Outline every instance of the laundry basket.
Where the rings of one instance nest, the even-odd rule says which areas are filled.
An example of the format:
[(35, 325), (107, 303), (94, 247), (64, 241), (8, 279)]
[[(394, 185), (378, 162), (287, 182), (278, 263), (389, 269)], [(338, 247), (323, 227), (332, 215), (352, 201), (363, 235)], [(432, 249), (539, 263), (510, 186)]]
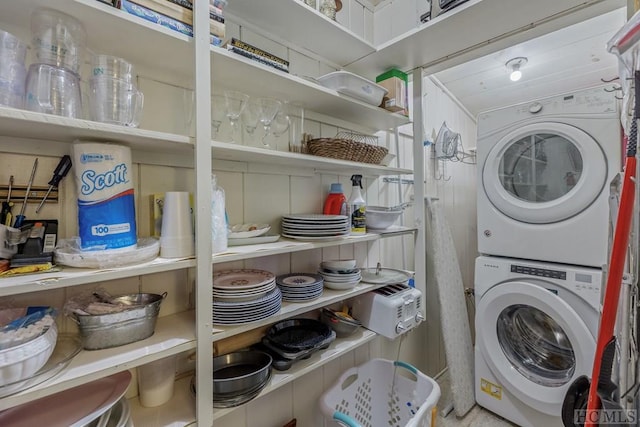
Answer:
[(323, 394), (320, 403), (321, 410), (324, 416), (348, 427), (428, 427), (431, 423), (431, 413), (440, 397), (440, 389), (437, 383), (408, 363), (381, 359), (373, 359), (363, 364), (347, 370), (332, 387)]

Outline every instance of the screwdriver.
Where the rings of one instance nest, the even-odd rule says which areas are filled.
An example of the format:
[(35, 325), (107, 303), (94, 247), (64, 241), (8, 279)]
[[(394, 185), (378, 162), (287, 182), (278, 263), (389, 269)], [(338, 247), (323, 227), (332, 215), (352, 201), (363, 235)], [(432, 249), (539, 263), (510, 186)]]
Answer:
[(15, 228), (20, 228), (22, 225), (25, 219), (24, 213), (26, 208), (27, 202), (33, 181), (34, 179), (38, 164), (38, 158), (36, 158), (33, 166), (30, 178), (28, 182), (27, 188), (21, 209), (19, 214), (16, 218), (15, 222), (13, 226)]
[(14, 204), (10, 201), (11, 197), (12, 188), (14, 181), (14, 177), (15, 176), (11, 175), (9, 181), (9, 185), (8, 189), (7, 200), (2, 203), (2, 209), (0, 213), (0, 224), (7, 225), (5, 226), (10, 226), (12, 221), (12, 217), (11, 210)]
[(49, 187), (45, 195), (39, 205), (35, 211), (37, 213), (39, 212), (53, 188), (57, 188), (60, 182), (67, 174), (72, 167), (72, 163), (71, 159), (69, 155), (64, 155), (54, 170), (53, 175), (51, 179), (48, 183)]

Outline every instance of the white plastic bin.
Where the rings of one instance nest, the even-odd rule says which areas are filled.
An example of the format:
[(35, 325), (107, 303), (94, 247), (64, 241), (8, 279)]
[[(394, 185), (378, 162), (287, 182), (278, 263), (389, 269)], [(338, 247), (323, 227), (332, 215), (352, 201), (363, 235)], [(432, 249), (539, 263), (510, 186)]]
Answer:
[(341, 425), (351, 427), (377, 427), (381, 426), (398, 427), (428, 427), (431, 423), (431, 410), (437, 403), (441, 394), (440, 389), (436, 381), (424, 374), (408, 363), (383, 359), (373, 359), (363, 364), (347, 370), (330, 389), (326, 390), (319, 402), (323, 415)]

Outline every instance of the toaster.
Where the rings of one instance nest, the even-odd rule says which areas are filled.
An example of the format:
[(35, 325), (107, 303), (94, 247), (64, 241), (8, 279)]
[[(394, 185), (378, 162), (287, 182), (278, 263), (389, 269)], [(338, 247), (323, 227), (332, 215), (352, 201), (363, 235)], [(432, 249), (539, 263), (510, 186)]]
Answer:
[(361, 295), (353, 299), (352, 310), (353, 317), (359, 320), (364, 327), (388, 338), (393, 339), (414, 328), (425, 318), (422, 312), (422, 295), (420, 291), (403, 283), (398, 283), (385, 286)]

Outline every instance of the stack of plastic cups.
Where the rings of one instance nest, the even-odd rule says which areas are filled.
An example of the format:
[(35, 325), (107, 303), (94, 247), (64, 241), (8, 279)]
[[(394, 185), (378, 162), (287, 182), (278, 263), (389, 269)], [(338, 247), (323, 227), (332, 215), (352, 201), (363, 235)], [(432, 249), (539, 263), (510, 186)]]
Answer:
[(136, 88), (132, 64), (121, 58), (107, 55), (95, 55), (92, 62), (92, 73), (89, 81), (90, 91), (89, 101), (92, 120), (124, 126), (135, 127), (139, 125), (143, 104), (143, 94)]
[(22, 108), (25, 91), (25, 85), (26, 73), (25, 62), (27, 45), (15, 36), (7, 32), (0, 30), (0, 106), (18, 108)]
[(32, 39), (36, 61), (30, 67), (27, 75), (25, 108), (32, 111), (77, 118), (82, 117), (82, 106), (79, 73), (86, 41), (86, 33), (84, 28), (78, 20), (70, 16), (55, 10), (43, 8), (35, 10), (31, 17), (31, 25)]

